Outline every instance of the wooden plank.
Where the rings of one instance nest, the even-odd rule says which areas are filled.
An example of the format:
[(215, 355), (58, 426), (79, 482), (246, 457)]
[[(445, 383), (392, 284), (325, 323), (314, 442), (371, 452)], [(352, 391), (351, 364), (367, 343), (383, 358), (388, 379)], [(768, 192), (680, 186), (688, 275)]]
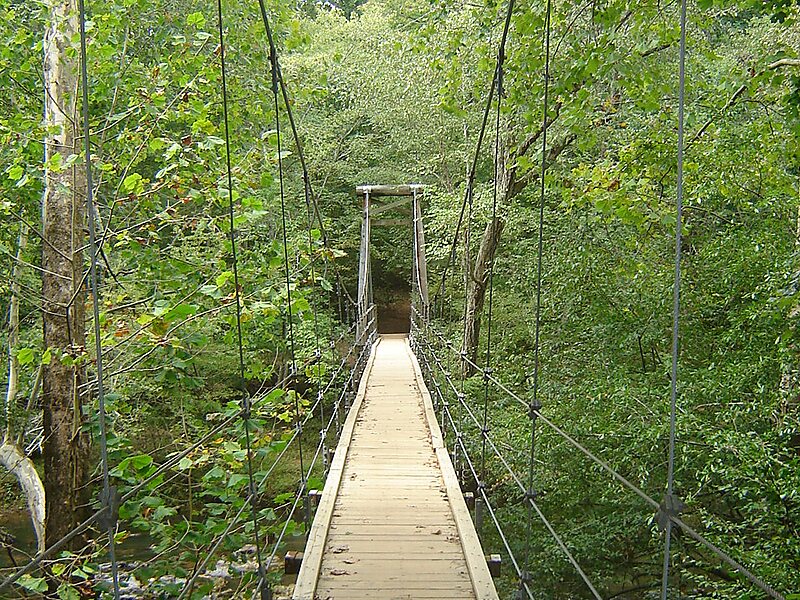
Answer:
[(340, 483), (344, 469), (349, 445), (366, 390), (367, 382), (373, 367), (380, 342), (379, 338), (373, 346), (358, 389), (356, 397), (345, 422), (331, 465), (320, 502), (307, 540), (306, 549), (292, 598), (298, 600), (314, 600), (316, 585), (322, 561), (324, 549)]
[[(404, 528), (395, 528), (388, 532), (382, 532), (383, 527), (374, 527), (371, 531), (364, 533), (363, 531), (356, 533), (345, 531), (337, 534), (342, 538), (357, 540), (373, 540), (380, 541), (389, 538), (402, 542), (423, 539), (436, 535), (441, 535), (446, 536), (458, 534), (454, 524), (447, 526), (432, 525), (422, 530), (416, 530), (412, 527)], [(329, 539), (334, 534), (329, 532)]]
[(374, 197), (387, 196), (413, 196), (414, 189), (423, 190), (425, 186), (418, 184), (395, 184), (391, 185), (361, 185), (356, 187), (356, 194), (361, 196), (368, 192), (370, 196)]
[[(414, 590), (455, 588), (463, 590), (468, 593), (464, 596), (455, 596), (461, 599), (469, 596), (470, 588), (470, 582), (468, 577), (462, 578), (461, 583), (449, 581), (441, 581), (422, 579), (407, 578), (402, 582), (400, 586), (382, 585), (374, 585), (370, 579), (360, 581), (353, 577), (348, 577), (344, 574), (338, 576), (335, 575), (330, 578), (332, 588), (342, 588), (347, 586), (347, 589), (357, 590), (362, 589), (401, 589)], [(399, 556), (394, 562), (401, 563)]]
[(352, 530), (342, 524), (331, 523), (330, 531), (339, 531), (351, 535), (361, 534), (362, 535), (396, 535), (412, 533), (422, 535), (426, 535), (438, 529), (445, 529), (449, 527), (454, 527), (454, 521), (443, 525), (437, 524), (429, 524), (427, 525), (418, 523), (408, 526), (400, 526), (388, 524), (377, 525), (366, 532), (362, 530)]
[(339, 592), (332, 590), (326, 591), (324, 596), (320, 596), (320, 600), (374, 600), (379, 597), (382, 600), (440, 600), (444, 599), (453, 600), (453, 594), (445, 591), (435, 590), (415, 590), (412, 592), (407, 592), (403, 590), (390, 590), (382, 589), (377, 591), (363, 590), (354, 590)]
[[(312, 585), (299, 580), (293, 598), (297, 600), (326, 599), (355, 600), (362, 598), (448, 598), (452, 600), (497, 599), (484, 591), (480, 575), (474, 573), (474, 544), (464, 542), (465, 525), (458, 521), (465, 515), (471, 527), (471, 521), (458, 488), (452, 468), (439, 454), (444, 448), (427, 391), (405, 338), (386, 337), (370, 358), (369, 370), (359, 389), (359, 395), (345, 425), (348, 442), (344, 451), (337, 451), (309, 539), (301, 575), (316, 578)], [(463, 504), (463, 514), (456, 515), (453, 496)], [(483, 568), (488, 572), (478, 543)], [(317, 531), (324, 523), (327, 529), (324, 533)], [(446, 475), (443, 469), (448, 465), (451, 475)]]

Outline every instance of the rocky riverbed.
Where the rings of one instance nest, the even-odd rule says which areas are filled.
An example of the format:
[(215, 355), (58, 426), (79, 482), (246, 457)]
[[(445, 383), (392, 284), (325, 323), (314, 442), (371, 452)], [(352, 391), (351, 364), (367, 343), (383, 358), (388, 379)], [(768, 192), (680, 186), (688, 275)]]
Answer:
[[(196, 585), (212, 583), (213, 588), (204, 598), (208, 600), (225, 600), (242, 597), (238, 586), (243, 576), (257, 571), (258, 567), (255, 557), (255, 546), (246, 546), (234, 553), (233, 560), (219, 559), (197, 578)], [(188, 578), (166, 575), (146, 580), (139, 580), (135, 574), (143, 563), (135, 562), (119, 562), (120, 600), (160, 600), (174, 597), (186, 584)], [(275, 600), (290, 600), (294, 585), (291, 581), (286, 581), (272, 588)], [(110, 563), (100, 564), (98, 579), (100, 589), (110, 590), (112, 586)], [(271, 571), (283, 571), (283, 559), (276, 557)]]

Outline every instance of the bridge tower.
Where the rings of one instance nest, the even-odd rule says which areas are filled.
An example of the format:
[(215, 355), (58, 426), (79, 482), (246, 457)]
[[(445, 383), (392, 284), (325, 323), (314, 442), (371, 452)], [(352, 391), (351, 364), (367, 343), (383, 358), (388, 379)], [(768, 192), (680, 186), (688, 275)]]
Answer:
[[(414, 308), (421, 314), (427, 316), (429, 305), (429, 293), (426, 260), (424, 229), (422, 220), (421, 201), (424, 186), (419, 184), (405, 184), (403, 185), (364, 185), (356, 187), (356, 193), (362, 203), (362, 216), (357, 299), (358, 311), (358, 333), (359, 337), (370, 325), (369, 313), (374, 301), (370, 248), (371, 240), (371, 231), (373, 226), (412, 226), (413, 253), (412, 260), (412, 302), (419, 303)], [(393, 219), (381, 219), (375, 218), (386, 212), (403, 206), (411, 202), (411, 218)], [(379, 198), (385, 201), (375, 201)]]

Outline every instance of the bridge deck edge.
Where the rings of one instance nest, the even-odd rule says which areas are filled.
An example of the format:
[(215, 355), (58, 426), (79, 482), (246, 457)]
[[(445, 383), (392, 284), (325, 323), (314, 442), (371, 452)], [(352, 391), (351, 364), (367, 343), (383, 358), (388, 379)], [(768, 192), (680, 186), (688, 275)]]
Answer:
[(361, 378), (355, 399), (345, 422), (331, 465), (320, 502), (310, 529), (305, 551), (292, 596), (292, 600), (314, 600), (328, 534), (349, 449), (356, 423), (366, 391), (367, 383), (372, 370), (380, 337), (372, 346), (369, 358)]
[(436, 417), (430, 393), (424, 381), (419, 363), (407, 339), (406, 349), (411, 359), (414, 370), (416, 383), (422, 397), (426, 419), (444, 483), (449, 503), (456, 525), (475, 596), (479, 600), (498, 600), (499, 598), (486, 561), (481, 544), (465, 501)]

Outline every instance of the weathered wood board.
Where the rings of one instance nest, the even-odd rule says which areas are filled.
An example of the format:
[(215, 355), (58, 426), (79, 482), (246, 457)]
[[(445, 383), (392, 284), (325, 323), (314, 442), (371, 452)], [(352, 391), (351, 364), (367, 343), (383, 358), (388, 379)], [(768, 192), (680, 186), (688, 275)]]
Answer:
[(344, 600), (362, 598), (401, 599), (417, 598), (494, 600), (498, 599), (475, 531), (435, 420), (431, 422), (433, 411), (417, 364), (404, 336), (383, 336), (373, 355), (342, 436), (314, 523), (293, 598), (297, 600)]

